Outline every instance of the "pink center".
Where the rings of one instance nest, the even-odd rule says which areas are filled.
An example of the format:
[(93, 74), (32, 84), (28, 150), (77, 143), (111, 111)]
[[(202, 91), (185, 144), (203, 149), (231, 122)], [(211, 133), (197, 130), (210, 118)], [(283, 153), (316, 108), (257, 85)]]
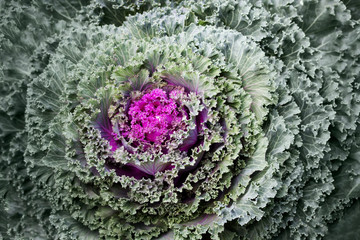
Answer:
[[(123, 132), (123, 135), (128, 137), (131, 139), (146, 143), (162, 144), (165, 140), (169, 139), (170, 134), (174, 132), (181, 123), (183, 114), (178, 111), (178, 106), (173, 98), (169, 98), (164, 90), (157, 88), (148, 93), (143, 95), (140, 99), (132, 103), (128, 113), (130, 121), (130, 127), (129, 131)], [(170, 94), (171, 97), (178, 94), (177, 92), (173, 91)]]

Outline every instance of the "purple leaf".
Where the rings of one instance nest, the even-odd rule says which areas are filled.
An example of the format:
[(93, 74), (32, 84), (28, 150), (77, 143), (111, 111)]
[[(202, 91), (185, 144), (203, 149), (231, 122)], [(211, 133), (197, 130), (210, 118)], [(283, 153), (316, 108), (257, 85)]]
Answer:
[(197, 142), (198, 138), (198, 132), (197, 128), (196, 128), (189, 130), (189, 135), (183, 142), (179, 147), (179, 150), (182, 151), (187, 151), (191, 149)]
[(111, 147), (111, 150), (114, 151), (118, 148), (118, 145), (114, 137), (117, 135), (113, 132), (112, 125), (110, 119), (108, 115), (108, 105), (109, 104), (104, 101), (103, 101), (100, 107), (101, 111), (98, 115), (94, 123), (94, 127), (100, 131), (101, 135), (102, 138), (107, 139)]

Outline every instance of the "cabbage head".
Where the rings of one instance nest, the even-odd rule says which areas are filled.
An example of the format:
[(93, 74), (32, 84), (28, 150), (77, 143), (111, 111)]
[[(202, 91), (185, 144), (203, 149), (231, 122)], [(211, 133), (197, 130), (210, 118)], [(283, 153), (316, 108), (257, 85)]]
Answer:
[(161, 240), (200, 239), (230, 240), (241, 239), (359, 239), (360, 213), (360, 1), (354, 0), (119, 0), (0, 0), (0, 239), (157, 239)]

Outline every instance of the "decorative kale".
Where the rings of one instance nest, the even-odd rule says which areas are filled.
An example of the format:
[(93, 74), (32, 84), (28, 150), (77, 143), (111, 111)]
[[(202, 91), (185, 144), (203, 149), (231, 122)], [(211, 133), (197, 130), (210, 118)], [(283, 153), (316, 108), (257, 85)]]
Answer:
[(0, 0), (0, 239), (246, 239), (359, 239), (360, 207), (360, 1), (336, 0), (187, 0), (181, 1), (159, 0), (50, 0), (14, 1)]

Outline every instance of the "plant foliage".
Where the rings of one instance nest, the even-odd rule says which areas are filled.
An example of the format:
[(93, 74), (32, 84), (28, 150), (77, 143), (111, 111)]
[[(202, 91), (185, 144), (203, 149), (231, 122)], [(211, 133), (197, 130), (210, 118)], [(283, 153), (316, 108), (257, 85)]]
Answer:
[(158, 0), (62, 0), (0, 1), (0, 239), (289, 239), (358, 239), (360, 183), (360, 19), (360, 1), (332, 0), (242, 0), (180, 1)]

